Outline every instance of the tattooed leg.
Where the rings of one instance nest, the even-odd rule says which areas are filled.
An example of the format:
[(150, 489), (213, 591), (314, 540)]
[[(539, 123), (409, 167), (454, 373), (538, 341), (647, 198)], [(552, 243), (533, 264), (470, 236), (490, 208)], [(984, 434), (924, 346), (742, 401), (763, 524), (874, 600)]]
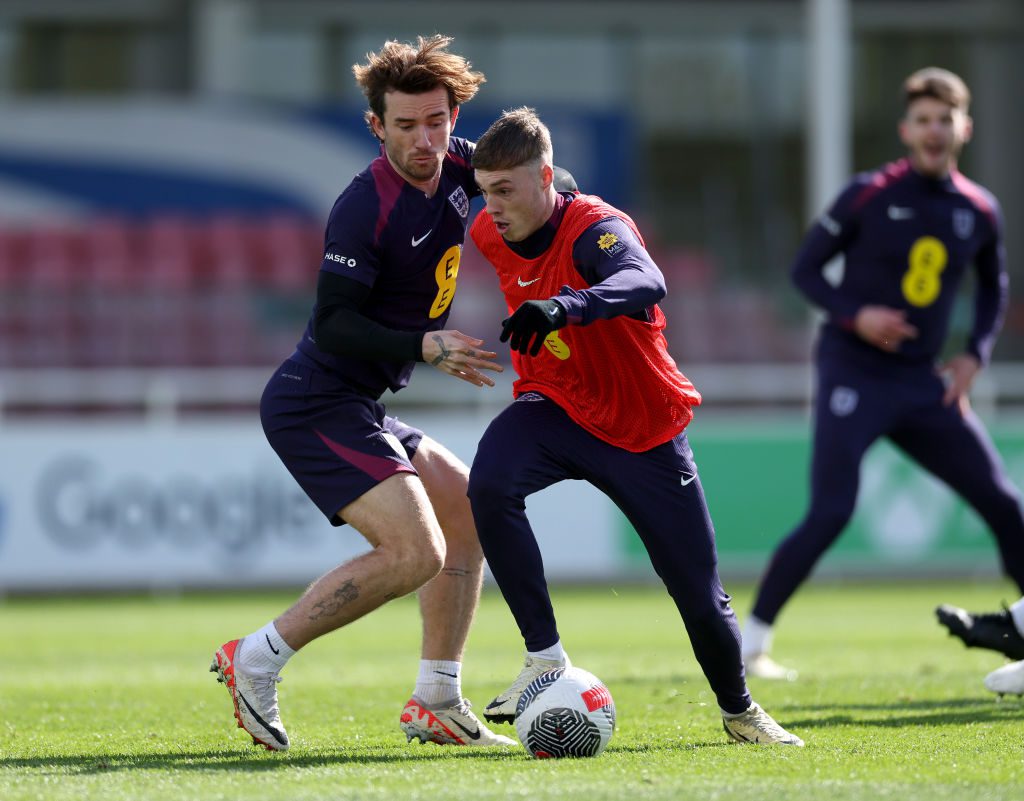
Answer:
[(342, 517), (365, 537), (374, 549), (334, 569), (315, 581), (295, 604), (274, 622), (283, 639), (296, 650), (318, 637), (354, 621), (392, 599), (414, 592), (437, 575), (444, 565), (445, 543), (422, 482), (416, 475), (404, 473), (389, 477), (341, 511)]
[(318, 620), (323, 618), (336, 616), (346, 604), (353, 602), (359, 597), (359, 592), (353, 580), (349, 578), (343, 586), (332, 593), (331, 597), (313, 604), (312, 611), (309, 617), (310, 620)]

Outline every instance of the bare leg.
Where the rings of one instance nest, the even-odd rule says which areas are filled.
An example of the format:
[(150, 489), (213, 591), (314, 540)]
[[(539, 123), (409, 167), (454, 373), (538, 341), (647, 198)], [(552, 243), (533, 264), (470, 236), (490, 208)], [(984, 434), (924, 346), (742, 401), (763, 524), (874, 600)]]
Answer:
[(447, 553), (442, 571), (420, 590), (419, 597), (423, 624), (422, 659), (460, 661), (479, 599), (483, 574), (483, 557), (466, 492), (469, 469), (459, 459), (438, 443), (425, 437), (412, 460), (420, 475), (444, 535)]
[(391, 600), (414, 591), (438, 574), (445, 562), (445, 542), (423, 483), (414, 475), (403, 473), (389, 477), (340, 511), (341, 516), (370, 542), (374, 550), (339, 566), (315, 581), (295, 604), (274, 621), (277, 630), (288, 645), (297, 650), (316, 638), (350, 623)]

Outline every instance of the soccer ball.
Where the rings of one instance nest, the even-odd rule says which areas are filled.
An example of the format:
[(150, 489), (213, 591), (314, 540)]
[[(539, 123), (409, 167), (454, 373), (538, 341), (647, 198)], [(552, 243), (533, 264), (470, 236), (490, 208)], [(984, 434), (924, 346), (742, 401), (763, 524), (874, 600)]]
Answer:
[(604, 750), (611, 738), (615, 726), (616, 714), (614, 702), (608, 689), (597, 677), (582, 669), (574, 667), (564, 668), (559, 667), (545, 672), (532, 681), (521, 695), (517, 705), (514, 724), (518, 737), (528, 752), (536, 758), (586, 757), (597, 756)]

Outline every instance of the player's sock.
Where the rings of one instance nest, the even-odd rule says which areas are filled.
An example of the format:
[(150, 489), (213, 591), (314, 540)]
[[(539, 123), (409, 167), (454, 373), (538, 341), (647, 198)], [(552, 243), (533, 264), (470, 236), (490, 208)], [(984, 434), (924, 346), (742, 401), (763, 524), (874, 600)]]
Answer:
[(418, 699), (429, 706), (437, 704), (454, 698), (457, 701), (461, 700), (461, 663), (456, 661), (438, 660), (421, 660), (414, 695)]
[(260, 629), (244, 638), (239, 655), (239, 661), (244, 670), (249, 672), (270, 673), (278, 673), (296, 652), (284, 641), (271, 621)]
[(772, 625), (761, 620), (753, 615), (749, 615), (742, 628), (741, 641), (741, 655), (745, 660), (760, 654), (766, 654), (770, 652), (772, 643)]
[(1017, 631), (1024, 637), (1024, 597), (1023, 597), (1009, 607), (1009, 611)]
[(563, 663), (566, 661), (567, 657), (566, 653), (559, 639), (554, 645), (539, 651), (527, 651), (528, 656), (538, 659)]

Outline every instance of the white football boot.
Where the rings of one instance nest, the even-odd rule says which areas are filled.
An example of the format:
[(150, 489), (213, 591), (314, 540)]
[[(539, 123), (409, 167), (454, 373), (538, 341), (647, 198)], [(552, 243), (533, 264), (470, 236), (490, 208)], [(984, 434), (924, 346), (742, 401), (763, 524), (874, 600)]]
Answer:
[(514, 723), (516, 708), (520, 697), (527, 686), (537, 677), (550, 670), (561, 667), (567, 668), (572, 666), (567, 655), (563, 661), (541, 659), (533, 657), (527, 654), (521, 672), (507, 689), (495, 697), (487, 706), (484, 711), (484, 717), (488, 722), (497, 723)]
[(514, 740), (490, 731), (471, 710), (469, 702), (464, 699), (455, 700), (429, 707), (414, 695), (404, 707), (400, 719), (400, 726), (410, 742), (415, 736), (421, 743), (432, 742), (443, 745), (478, 746), (511, 746), (516, 744)]
[(213, 656), (210, 671), (217, 673), (217, 680), (225, 684), (231, 696), (238, 727), (244, 729), (252, 738), (254, 743), (273, 751), (288, 751), (289, 740), (280, 718), (276, 685), (282, 679), (276, 674), (252, 674), (241, 669), (236, 663), (241, 638), (224, 643)]
[(742, 715), (734, 717), (727, 717), (723, 715), (723, 726), (727, 734), (736, 742), (750, 744), (768, 744), (804, 746), (804, 741), (798, 737), (786, 731), (767, 713), (757, 703), (753, 703)]
[(989, 690), (1000, 695), (1011, 694), (1020, 695), (1024, 694), (1024, 660), (1005, 665), (989, 673), (984, 680), (984, 686)]

